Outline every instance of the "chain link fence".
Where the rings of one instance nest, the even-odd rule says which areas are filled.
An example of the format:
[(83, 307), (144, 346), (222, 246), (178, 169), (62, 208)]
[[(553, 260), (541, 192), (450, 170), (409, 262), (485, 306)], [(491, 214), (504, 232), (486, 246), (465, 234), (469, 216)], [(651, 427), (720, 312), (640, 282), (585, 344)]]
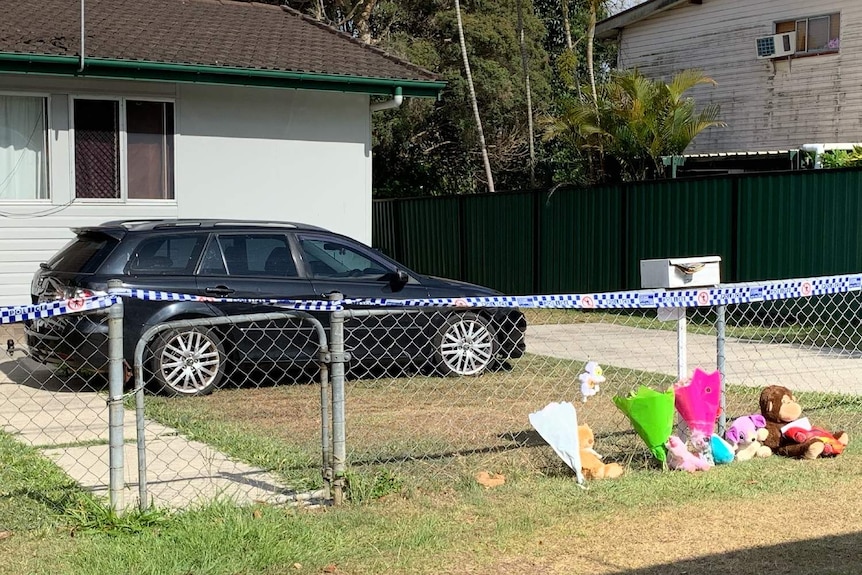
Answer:
[[(853, 434), (862, 427), (862, 331), (858, 323), (862, 294), (856, 285), (801, 291), (785, 291), (775, 299), (671, 307), (637, 306), (639, 294), (604, 309), (586, 308), (576, 296), (503, 298), (506, 302), (445, 301), (441, 302), (342, 302), (313, 312), (283, 311), (173, 321), (152, 327), (138, 343), (135, 356), (117, 364), (122, 391), (111, 391), (105, 369), (110, 352), (107, 312), (97, 310), (1, 326), (12, 345), (0, 367), (0, 423), (6, 433), (42, 451), (80, 484), (99, 494), (113, 493), (118, 508), (132, 504), (180, 507), (219, 496), (243, 502), (308, 503), (366, 497), (400, 488), (441, 490), (473, 480), (479, 471), (507, 474), (572, 474), (530, 425), (528, 415), (553, 402), (573, 402), (580, 421), (595, 430), (597, 452), (631, 470), (655, 465), (653, 459), (613, 400), (643, 385), (663, 391), (696, 368), (723, 371), (724, 383), (723, 421), (758, 412), (761, 388), (776, 383), (793, 390), (813, 424)], [(584, 385), (588, 361), (601, 365), (604, 379), (592, 390)], [(109, 433), (112, 408), (121, 443)], [(760, 287), (721, 286), (754, 294)]]

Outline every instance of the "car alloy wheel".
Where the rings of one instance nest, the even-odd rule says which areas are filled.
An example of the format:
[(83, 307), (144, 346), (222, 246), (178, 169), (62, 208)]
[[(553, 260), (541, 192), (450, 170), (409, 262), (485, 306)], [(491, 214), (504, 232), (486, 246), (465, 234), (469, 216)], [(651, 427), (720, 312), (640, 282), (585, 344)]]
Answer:
[(214, 330), (202, 328), (183, 328), (169, 331), (161, 335), (153, 352), (153, 373), (163, 392), (169, 395), (193, 396), (210, 394), (218, 386), (224, 375), (226, 358), (223, 345), (219, 336)]
[(450, 316), (441, 327), (435, 339), (435, 354), (437, 358), (438, 369), (445, 375), (458, 376), (478, 375), (484, 372), (493, 364), (496, 353), (496, 340), (487, 320), (474, 313), (466, 312)]

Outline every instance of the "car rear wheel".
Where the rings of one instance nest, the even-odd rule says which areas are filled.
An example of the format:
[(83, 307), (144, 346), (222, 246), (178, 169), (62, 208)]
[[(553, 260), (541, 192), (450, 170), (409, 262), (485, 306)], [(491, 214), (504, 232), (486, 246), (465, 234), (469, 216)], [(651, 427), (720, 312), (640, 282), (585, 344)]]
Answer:
[(152, 366), (153, 375), (163, 394), (178, 396), (196, 396), (209, 394), (218, 387), (224, 376), (226, 364), (226, 357), (221, 339), (217, 331), (204, 328), (184, 328), (166, 331), (159, 336), (153, 349)]
[(439, 330), (434, 339), (435, 357), (438, 370), (445, 376), (467, 376), (480, 374), (492, 367), (495, 361), (497, 342), (489, 323), (486, 319), (472, 312), (465, 312), (448, 317)]

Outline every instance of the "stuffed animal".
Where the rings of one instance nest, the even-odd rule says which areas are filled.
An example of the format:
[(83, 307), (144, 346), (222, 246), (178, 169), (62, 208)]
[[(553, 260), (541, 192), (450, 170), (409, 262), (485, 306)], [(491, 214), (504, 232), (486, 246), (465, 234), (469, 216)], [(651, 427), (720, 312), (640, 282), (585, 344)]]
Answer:
[(761, 443), (768, 437), (765, 418), (760, 413), (735, 419), (725, 433), (725, 437), (734, 449), (736, 454), (735, 458), (739, 461), (746, 461), (756, 457), (767, 457), (772, 454), (772, 450)]
[(693, 430), (690, 434), (689, 442), (691, 446), (691, 451), (705, 460), (709, 463), (716, 464), (725, 464), (734, 461), (734, 451), (731, 445), (717, 434), (711, 434), (708, 441), (701, 430)]
[(617, 463), (603, 464), (601, 457), (593, 448), (594, 444), (594, 434), (590, 427), (584, 424), (578, 426), (578, 432), (582, 472), (587, 479), (592, 479), (615, 478), (621, 476), (623, 472), (623, 468)]
[(681, 470), (692, 472), (703, 470), (707, 470), (712, 466), (704, 458), (694, 454), (689, 451), (685, 443), (677, 436), (671, 436), (668, 440), (665, 445), (668, 451), (667, 458), (668, 465), (670, 469)]
[(600, 389), (599, 384), (604, 383), (606, 379), (603, 375), (603, 370), (596, 361), (589, 361), (585, 367), (585, 372), (579, 375), (579, 380), (581, 384), (581, 393), (583, 397), (583, 402), (587, 402), (587, 398), (597, 394)]
[[(822, 455), (830, 455), (826, 451), (827, 444), (824, 439), (815, 435), (804, 437), (802, 442), (798, 442), (782, 433), (782, 429), (789, 423), (799, 420), (802, 414), (802, 408), (790, 390), (782, 386), (772, 385), (763, 389), (759, 400), (761, 413), (765, 419), (768, 435), (763, 443), (776, 453), (783, 456), (808, 459), (815, 459)], [(843, 431), (837, 431), (830, 434), (833, 440), (844, 446), (849, 444), (849, 435)], [(831, 454), (836, 454), (833, 449)]]
[(716, 434), (712, 434), (711, 437), (710, 446), (714, 462), (717, 464), (724, 464), (732, 462), (735, 458), (735, 454), (732, 446), (725, 440)]

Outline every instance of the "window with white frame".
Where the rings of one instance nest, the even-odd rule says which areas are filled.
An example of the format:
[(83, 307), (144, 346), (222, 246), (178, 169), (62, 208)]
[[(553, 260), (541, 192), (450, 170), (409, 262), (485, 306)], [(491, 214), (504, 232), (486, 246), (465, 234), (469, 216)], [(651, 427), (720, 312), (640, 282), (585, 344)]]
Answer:
[(838, 52), (840, 47), (840, 13), (834, 13), (812, 17), (778, 22), (774, 25), (776, 34), (796, 31), (796, 54), (817, 54)]
[(128, 99), (95, 99), (75, 98), (73, 106), (75, 182), (75, 197), (85, 199), (174, 200), (174, 105), (170, 102)]
[(47, 99), (43, 97), (24, 96), (0, 94), (0, 200), (37, 200), (48, 199), (47, 122)]

